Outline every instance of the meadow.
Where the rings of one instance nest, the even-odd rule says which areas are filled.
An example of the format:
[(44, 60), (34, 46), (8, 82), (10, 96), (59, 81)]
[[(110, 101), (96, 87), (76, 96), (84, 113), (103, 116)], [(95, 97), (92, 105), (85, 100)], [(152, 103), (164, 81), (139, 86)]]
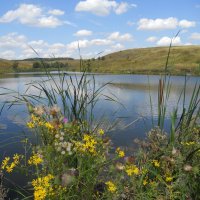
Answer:
[[(131, 49), (117, 52), (102, 56), (102, 54), (97, 55), (95, 58), (89, 59), (84, 59), (85, 67), (88, 71), (98, 73), (104, 73), (127, 74), (162, 74), (165, 67), (169, 47), (152, 47), (150, 48), (145, 48)], [(200, 46), (180, 46), (174, 47), (174, 45), (171, 49), (170, 56), (168, 64), (168, 73), (175, 75), (184, 75), (185, 73), (195, 75), (200, 75)], [(36, 57), (35, 59), (17, 60), (13, 61), (9, 60), (0, 60), (0, 73), (11, 72), (42, 71), (44, 67), (33, 68), (33, 63), (37, 62), (42, 60)], [(56, 70), (55, 63), (59, 62), (67, 65), (67, 67), (63, 67), (63, 70), (70, 71), (80, 71), (80, 59), (64, 58), (52, 58), (48, 59), (42, 59), (47, 63), (53, 64), (50, 70)], [(17, 62), (17, 68), (13, 67)]]

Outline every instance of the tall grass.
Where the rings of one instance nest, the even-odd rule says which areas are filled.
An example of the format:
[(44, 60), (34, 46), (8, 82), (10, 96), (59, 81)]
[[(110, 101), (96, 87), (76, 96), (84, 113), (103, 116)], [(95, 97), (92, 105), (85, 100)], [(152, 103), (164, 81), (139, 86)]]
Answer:
[[(198, 80), (196, 83), (193, 89), (192, 95), (190, 98), (188, 108), (185, 103), (187, 84), (187, 77), (185, 74), (185, 79), (182, 90), (177, 101), (177, 105), (176, 106), (171, 114), (171, 122), (170, 137), (170, 141), (169, 141), (172, 145), (174, 142), (175, 136), (175, 132), (180, 132), (187, 128), (189, 129), (194, 127), (199, 121), (200, 107), (199, 109), (200, 101), (200, 86)], [(158, 89), (158, 120), (157, 125), (162, 131), (164, 128), (164, 126), (166, 119), (167, 104), (169, 100), (172, 85), (171, 80), (171, 76), (168, 71), (169, 60), (171, 55), (171, 52), (173, 41), (178, 35), (181, 32), (179, 31), (171, 40), (168, 51), (167, 56), (167, 57), (164, 69), (164, 73), (159, 80)], [(179, 118), (179, 115), (178, 117), (179, 106), (181, 100), (182, 98), (182, 110)], [(152, 102), (151, 94), (149, 94), (151, 108), (151, 112), (153, 113), (153, 109)], [(153, 114), (152, 115), (152, 126), (154, 126), (153, 115)]]

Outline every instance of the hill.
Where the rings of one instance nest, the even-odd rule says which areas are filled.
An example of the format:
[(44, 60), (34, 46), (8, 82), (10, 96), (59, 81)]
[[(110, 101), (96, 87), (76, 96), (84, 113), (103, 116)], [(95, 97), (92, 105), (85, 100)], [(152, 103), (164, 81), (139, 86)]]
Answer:
[[(92, 72), (111, 73), (133, 73), (154, 74), (158, 74), (163, 72), (165, 67), (169, 47), (152, 47), (150, 48), (146, 48), (130, 49), (113, 53), (96, 59), (91, 59), (83, 60), (83, 64), (85, 68)], [(200, 46), (176, 46), (171, 48), (171, 50), (168, 65), (168, 71), (173, 74), (182, 74), (186, 73), (200, 75)], [(35, 71), (32, 67), (33, 63), (37, 60), (33, 59), (26, 59), (24, 60), (16, 61), (0, 60), (0, 73), (7, 71), (13, 71), (13, 63), (16, 62), (18, 63), (18, 71)], [(80, 71), (80, 60), (69, 58), (51, 58), (49, 59), (44, 59), (45, 62), (50, 63), (52, 67), (54, 62), (60, 62), (64, 63), (66, 67), (65, 70), (72, 71)]]

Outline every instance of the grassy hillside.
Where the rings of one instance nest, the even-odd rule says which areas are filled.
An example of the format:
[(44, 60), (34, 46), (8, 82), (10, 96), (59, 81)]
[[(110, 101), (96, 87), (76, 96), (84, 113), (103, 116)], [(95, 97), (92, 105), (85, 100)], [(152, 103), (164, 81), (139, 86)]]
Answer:
[[(97, 59), (91, 59), (83, 61), (85, 67), (86, 67), (92, 72), (115, 73), (140, 73), (157, 74), (162, 73), (165, 67), (168, 51), (168, 47), (155, 47), (153, 48), (149, 48), (131, 49), (113, 53)], [(168, 66), (168, 71), (174, 74), (183, 74), (186, 72), (192, 74), (200, 75), (200, 46), (178, 46), (176, 47), (172, 47), (169, 61)], [(66, 70), (75, 71), (80, 71), (79, 60), (57, 58), (48, 60), (48, 58), (46, 62), (55, 62), (57, 61), (69, 64)], [(32, 71), (32, 65), (35, 59), (28, 59), (30, 60), (18, 61), (18, 71)], [(0, 60), (0, 73), (7, 71), (13, 71), (12, 66), (15, 61)]]

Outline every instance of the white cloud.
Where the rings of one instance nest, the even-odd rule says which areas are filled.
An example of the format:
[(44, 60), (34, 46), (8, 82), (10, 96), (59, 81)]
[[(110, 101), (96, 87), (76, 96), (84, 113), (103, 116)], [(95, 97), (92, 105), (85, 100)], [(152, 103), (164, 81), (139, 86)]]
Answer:
[(70, 49), (68, 50), (73, 51), (78, 50), (78, 46), (81, 49), (90, 47), (91, 46), (104, 46), (112, 44), (113, 42), (107, 39), (95, 39), (91, 40), (82, 40), (74, 41), (70, 43), (67, 45), (67, 49)]
[(78, 48), (85, 48), (89, 46), (89, 40), (81, 40), (77, 41), (74, 41), (70, 43), (67, 45), (67, 49), (69, 49), (71, 51), (78, 50)]
[(66, 44), (58, 43), (49, 44), (49, 43), (43, 40), (36, 40), (28, 41), (27, 37), (23, 35), (21, 35), (17, 33), (9, 33), (9, 34), (1, 36), (0, 37), (0, 58), (11, 59), (21, 59), (33, 57), (37, 57), (37, 55), (33, 50), (33, 49), (42, 57), (48, 57), (52, 55), (52, 54), (56, 56), (57, 57), (61, 57), (61, 55), (65, 56), (65, 57), (69, 56), (69, 52), (67, 50), (67, 46)]
[(59, 14), (61, 14), (61, 12), (60, 10), (50, 10), (49, 12), (54, 12), (54, 14), (52, 15), (49, 15), (49, 13), (45, 13), (45, 11), (41, 8), (38, 6), (31, 4), (21, 4), (17, 9), (8, 11), (1, 17), (0, 18), (0, 23), (9, 23), (15, 21), (16, 21), (22, 24), (38, 27), (53, 28), (63, 25), (65, 23), (56, 17), (54, 16), (56, 12), (58, 16), (58, 12), (59, 11), (60, 12)]
[(178, 37), (172, 39), (169, 37), (165, 36), (163, 37), (159, 40), (157, 41), (157, 45), (160, 46), (169, 46), (172, 40), (172, 44), (175, 45), (181, 45), (182, 43), (181, 44), (181, 39), (182, 38)]
[(153, 20), (155, 19), (150, 19), (144, 18), (140, 19), (138, 23), (138, 30), (159, 30), (170, 29), (174, 29), (176, 28), (178, 24), (178, 20), (176, 18), (170, 17), (171, 18), (161, 19), (160, 18)]
[(117, 3), (115, 1), (103, 0), (87, 0), (85, 1), (80, 1), (76, 6), (75, 11), (83, 11), (90, 12), (97, 15), (101, 16), (105, 16), (109, 14), (112, 8), (117, 6)]
[(93, 45), (101, 46), (108, 45), (112, 44), (113, 42), (108, 39), (94, 39), (90, 41), (90, 44)]
[(157, 41), (157, 37), (153, 36), (149, 37), (145, 40), (148, 42), (156, 42)]
[(116, 44), (112, 46), (111, 45), (112, 50), (120, 50), (124, 49), (124, 45), (123, 45), (119, 43)]
[(112, 33), (108, 36), (109, 41), (110, 40), (121, 41), (132, 41), (133, 39), (132, 35), (128, 33), (127, 33), (120, 35), (120, 33), (118, 32), (114, 32)]
[(61, 21), (57, 18), (53, 16), (48, 16), (50, 17), (43, 17), (38, 19), (38, 24), (36, 26), (40, 27), (55, 28), (58, 26), (60, 26), (64, 24), (65, 23)]
[(48, 47), (48, 43), (43, 40), (38, 40), (36, 41), (32, 41), (28, 42), (28, 46), (31, 46), (33, 48), (43, 48), (44, 46), (44, 48), (47, 47)]
[(57, 9), (52, 9), (54, 10), (49, 10), (48, 13), (52, 15), (58, 15), (56, 16), (63, 15), (64, 15), (65, 12), (61, 10)]
[(114, 11), (117, 15), (127, 12), (128, 9), (132, 7), (136, 7), (136, 4), (133, 4), (129, 5), (128, 3), (124, 2), (118, 3), (117, 1), (113, 0), (84, 0), (86, 1), (81, 1), (76, 5), (75, 10), (76, 11), (80, 12), (81, 11), (90, 12), (96, 15), (100, 16), (104, 16), (109, 15), (111, 11)]
[(14, 59), (16, 55), (14, 51), (10, 50), (6, 50), (8, 51), (0, 52), (0, 58), (7, 59)]
[(127, 11), (129, 7), (128, 3), (124, 2), (123, 2), (119, 4), (115, 10), (115, 13), (119, 15), (123, 13), (127, 12)]
[(182, 20), (180, 21), (179, 22), (179, 26), (183, 28), (186, 28), (195, 27), (196, 23), (194, 21)]
[(25, 36), (24, 35), (20, 35), (16, 33), (10, 33), (6, 35), (0, 37), (0, 48), (8, 49), (11, 48), (24, 48), (26, 44), (26, 40), (27, 40)]
[(92, 35), (92, 31), (83, 29), (84, 30), (81, 30), (77, 31), (74, 35), (78, 37), (87, 36), (88, 36)]
[(164, 19), (159, 18), (155, 19), (153, 19), (143, 18), (139, 20), (138, 25), (138, 30), (160, 30), (175, 29), (179, 27), (184, 28), (188, 28), (193, 27), (197, 24), (193, 21), (185, 20), (180, 20), (180, 22), (177, 18), (171, 17), (168, 18)]
[(195, 32), (197, 33), (192, 33), (190, 37), (190, 39), (195, 40), (200, 40), (200, 33), (199, 33)]
[(123, 45), (119, 43), (119, 40), (123, 41), (128, 39), (127, 34), (122, 35), (118, 34), (114, 37), (112, 35), (113, 39), (105, 38), (97, 38), (89, 40), (86, 39), (82, 40), (73, 41), (67, 44), (59, 43), (49, 43), (45, 40), (29, 40), (26, 36), (15, 33), (8, 33), (10, 34), (0, 36), (0, 58), (11, 59), (21, 59), (37, 57), (37, 56), (42, 57), (74, 57), (78, 58), (78, 46), (81, 50), (81, 55), (94, 55), (95, 52), (99, 52), (103, 50), (112, 52), (117, 51), (124, 49)]

